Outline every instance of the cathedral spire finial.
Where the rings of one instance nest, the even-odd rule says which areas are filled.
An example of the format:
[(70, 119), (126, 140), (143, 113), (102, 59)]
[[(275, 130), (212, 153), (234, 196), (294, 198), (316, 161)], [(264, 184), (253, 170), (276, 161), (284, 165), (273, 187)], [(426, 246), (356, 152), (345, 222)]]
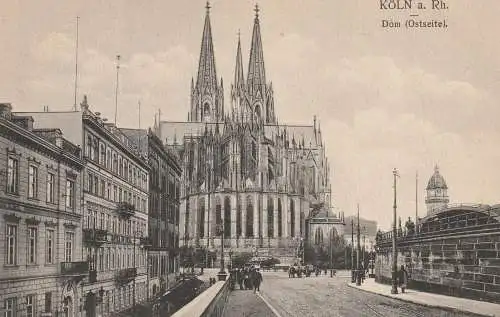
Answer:
[(211, 6), (210, 7), (210, 3), (208, 0), (206, 3), (206, 7), (205, 5), (207, 16), (210, 12)]
[(255, 18), (258, 19), (259, 17), (259, 10), (260, 12), (259, 5), (257, 4), (255, 4), (254, 13), (255, 11)]
[(264, 91), (266, 83), (264, 60), (260, 27), (258, 16), (259, 8), (257, 4), (255, 9), (256, 17), (254, 22), (251, 45), (247, 80), (248, 92), (252, 95), (256, 94), (258, 90), (261, 95), (265, 95), (265, 91)]

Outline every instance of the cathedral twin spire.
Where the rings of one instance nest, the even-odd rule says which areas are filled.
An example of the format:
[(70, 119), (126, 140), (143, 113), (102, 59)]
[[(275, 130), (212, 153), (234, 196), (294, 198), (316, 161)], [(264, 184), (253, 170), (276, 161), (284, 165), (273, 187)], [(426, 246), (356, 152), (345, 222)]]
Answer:
[(210, 18), (210, 6), (207, 1), (206, 9), (206, 13), (204, 26), (202, 38), (199, 62), (198, 70), (198, 74), (196, 84), (196, 89), (202, 89), (208, 86), (208, 87), (212, 88), (217, 86), (217, 77), (215, 65), (215, 59), (212, 36)]
[[(259, 16), (259, 7), (256, 5), (247, 78), (245, 83), (242, 58), (240, 36), (238, 32), (238, 41), (234, 79), (231, 89), (232, 113), (233, 119), (249, 121), (256, 120), (266, 123), (274, 123), (274, 103), (272, 93), (272, 89), (266, 82)], [(219, 122), (224, 120), (223, 92), (222, 81), (218, 86), (217, 79), (213, 42), (210, 19), (210, 6), (207, 1), (205, 19), (196, 84), (192, 81), (191, 104), (191, 110), (188, 121), (203, 122)]]
[(264, 61), (263, 53), (261, 36), (259, 18), (259, 9), (257, 4), (255, 8), (256, 15), (255, 15), (250, 54), (247, 82), (248, 91), (251, 95), (259, 91), (262, 95), (264, 93), (263, 88), (265, 88), (266, 84)]
[(224, 116), (223, 95), (223, 84), (222, 77), (219, 85), (217, 79), (213, 42), (210, 19), (210, 5), (207, 1), (205, 20), (201, 44), (198, 73), (195, 85), (192, 80), (191, 87), (191, 111), (187, 120), (197, 122), (217, 122), (222, 121)]

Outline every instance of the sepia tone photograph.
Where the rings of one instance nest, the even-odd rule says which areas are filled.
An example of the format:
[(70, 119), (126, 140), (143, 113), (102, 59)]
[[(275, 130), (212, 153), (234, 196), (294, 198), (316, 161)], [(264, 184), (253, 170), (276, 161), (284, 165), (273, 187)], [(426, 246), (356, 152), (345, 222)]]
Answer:
[(0, 317), (231, 317), (500, 316), (500, 130), (496, 126), (500, 113), (500, 44), (498, 37), (500, 3), (496, 0), (285, 0), (160, 0), (138, 1), (116, 0), (0, 1), (0, 213)]

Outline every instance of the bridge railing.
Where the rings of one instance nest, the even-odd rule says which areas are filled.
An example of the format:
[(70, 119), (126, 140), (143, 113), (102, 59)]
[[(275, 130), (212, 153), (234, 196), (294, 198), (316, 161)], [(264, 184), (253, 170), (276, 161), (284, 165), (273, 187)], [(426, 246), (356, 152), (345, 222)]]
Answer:
[[(417, 238), (423, 238), (435, 236), (441, 236), (467, 232), (469, 233), (489, 229), (500, 228), (500, 223), (497, 219), (499, 214), (490, 210), (486, 211), (478, 212), (471, 212), (441, 217), (438, 215), (428, 219), (423, 223), (419, 224), (417, 230), (406, 230), (401, 228), (396, 230), (396, 240), (409, 240)], [(391, 231), (378, 234), (376, 240), (378, 245), (388, 243), (392, 240), (393, 232)]]
[(217, 282), (175, 313), (172, 317), (221, 317), (223, 313), (230, 291), (229, 284), (229, 277), (224, 281), (219, 281)]

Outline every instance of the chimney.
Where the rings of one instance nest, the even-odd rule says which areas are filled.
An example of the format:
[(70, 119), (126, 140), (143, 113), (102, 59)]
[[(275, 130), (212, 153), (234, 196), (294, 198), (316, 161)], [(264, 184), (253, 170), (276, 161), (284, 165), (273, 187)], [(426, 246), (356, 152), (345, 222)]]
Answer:
[(0, 117), (7, 119), (7, 120), (11, 120), (12, 114), (12, 107), (11, 103), (0, 103)]

